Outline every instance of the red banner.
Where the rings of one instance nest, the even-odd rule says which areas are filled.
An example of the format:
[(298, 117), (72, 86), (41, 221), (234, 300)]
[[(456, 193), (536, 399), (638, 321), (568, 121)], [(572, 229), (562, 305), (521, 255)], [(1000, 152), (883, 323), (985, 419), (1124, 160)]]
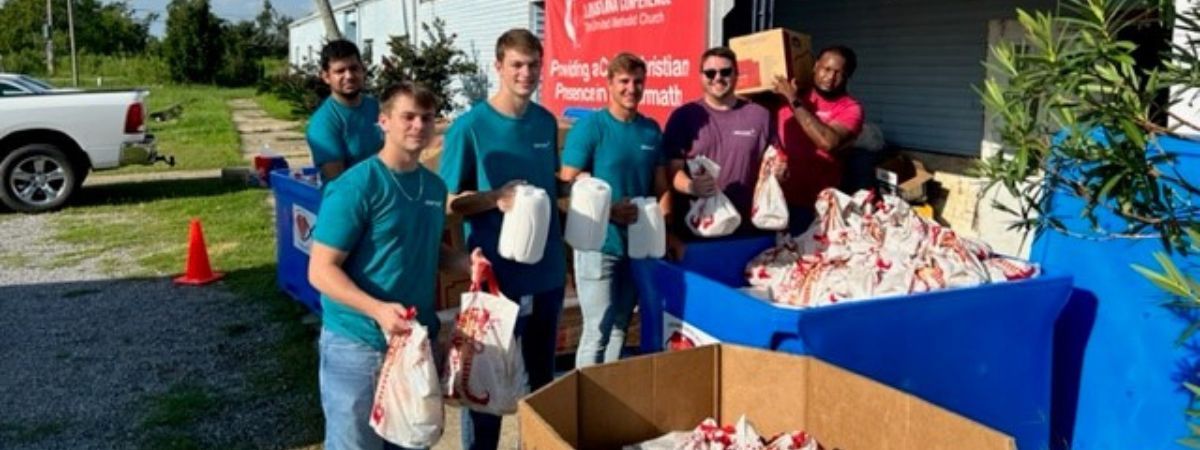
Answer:
[(647, 62), (646, 90), (639, 111), (656, 119), (662, 126), (672, 110), (683, 103), (700, 97), (702, 93), (699, 77), (698, 57), (707, 46), (707, 1), (693, 0), (546, 0), (546, 6), (543, 75), (540, 98), (542, 104), (560, 117), (569, 109), (581, 108), (592, 109), (607, 106), (606, 70), (610, 59), (619, 52), (626, 51), (638, 55)]

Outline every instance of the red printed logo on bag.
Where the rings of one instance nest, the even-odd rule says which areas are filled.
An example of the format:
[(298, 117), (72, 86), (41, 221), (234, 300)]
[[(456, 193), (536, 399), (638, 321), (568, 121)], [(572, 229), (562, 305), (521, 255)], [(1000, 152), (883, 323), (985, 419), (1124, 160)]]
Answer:
[[(461, 381), (456, 383), (452, 387), (460, 388), (462, 397), (471, 402), (482, 405), (487, 405), (490, 401), (490, 394), (486, 391), (479, 395), (472, 393), (470, 389), (470, 382), (471, 370), (475, 356), (483, 351), (485, 347), (482, 342), (483, 337), (490, 328), (491, 315), (489, 311), (481, 308), (469, 308), (458, 315), (456, 327), (457, 332), (452, 339), (453, 359), (462, 365), (462, 374)], [(451, 391), (450, 396), (454, 397), (456, 393)]]

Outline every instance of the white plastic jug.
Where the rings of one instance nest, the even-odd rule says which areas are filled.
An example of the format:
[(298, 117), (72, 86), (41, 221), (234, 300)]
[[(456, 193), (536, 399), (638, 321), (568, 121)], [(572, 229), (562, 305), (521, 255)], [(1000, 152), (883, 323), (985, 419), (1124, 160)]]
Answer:
[(666, 225), (660, 206), (654, 197), (638, 197), (631, 200), (638, 210), (638, 221), (628, 226), (628, 254), (630, 258), (640, 259), (649, 258), (660, 258), (665, 255), (666, 245)]
[(551, 220), (551, 203), (547, 194), (543, 189), (529, 185), (516, 186), (512, 208), (504, 216), (499, 238), (498, 251), (501, 257), (514, 261), (527, 264), (535, 264), (542, 259)]
[(576, 180), (571, 189), (570, 205), (567, 214), (566, 226), (564, 240), (576, 250), (595, 251), (601, 248), (605, 240), (610, 213), (612, 191), (608, 183), (595, 177), (589, 177)]

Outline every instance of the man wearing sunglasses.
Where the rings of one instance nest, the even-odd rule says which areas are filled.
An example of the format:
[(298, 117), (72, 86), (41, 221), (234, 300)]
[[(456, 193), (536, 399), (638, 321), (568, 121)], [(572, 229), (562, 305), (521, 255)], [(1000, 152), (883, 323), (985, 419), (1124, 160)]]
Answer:
[[(663, 146), (664, 154), (670, 159), (669, 178), (674, 190), (685, 195), (675, 196), (683, 200), (687, 197), (709, 197), (721, 192), (727, 196), (744, 218), (739, 233), (751, 231), (749, 217), (762, 154), (773, 138), (769, 111), (763, 107), (735, 96), (734, 91), (737, 81), (736, 54), (727, 47), (716, 47), (705, 51), (701, 57), (700, 79), (705, 97), (681, 106), (672, 112), (665, 126)], [(716, 179), (707, 174), (690, 175), (685, 169), (685, 160), (702, 155), (708, 157), (722, 167)], [(676, 229), (683, 236), (690, 236), (690, 231), (676, 220)], [(687, 205), (675, 204), (673, 210), (686, 211)]]
[(861, 104), (847, 93), (847, 85), (857, 66), (856, 54), (849, 47), (833, 46), (821, 51), (814, 66), (811, 88), (807, 90), (799, 89), (797, 80), (788, 80), (781, 77), (775, 80), (775, 90), (781, 101), (775, 110), (781, 149), (787, 157), (790, 176), (782, 183), (789, 207), (793, 232), (807, 224), (814, 215), (814, 204), (820, 191), (840, 185), (844, 169), (842, 161), (862, 129), (864, 117)]

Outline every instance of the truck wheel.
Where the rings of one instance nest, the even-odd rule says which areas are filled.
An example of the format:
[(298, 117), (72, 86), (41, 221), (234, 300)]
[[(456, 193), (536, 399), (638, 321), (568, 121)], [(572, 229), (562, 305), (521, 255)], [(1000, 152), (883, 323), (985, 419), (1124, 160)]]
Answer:
[(0, 160), (0, 201), (17, 212), (30, 213), (39, 213), (53, 210), (62, 206), (77, 188), (77, 175), (68, 157), (55, 145), (38, 143), (25, 145), (16, 149)]

